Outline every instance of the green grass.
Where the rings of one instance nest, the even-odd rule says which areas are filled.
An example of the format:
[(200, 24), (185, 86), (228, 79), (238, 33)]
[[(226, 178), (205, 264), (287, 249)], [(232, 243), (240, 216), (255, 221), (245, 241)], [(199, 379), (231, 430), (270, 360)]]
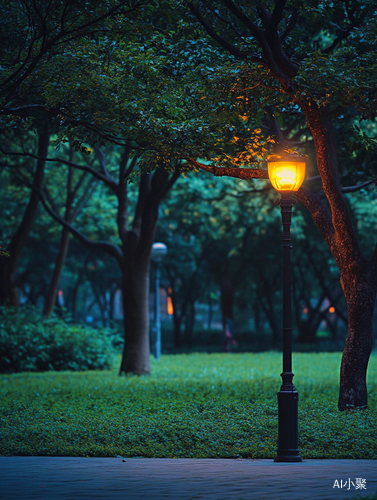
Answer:
[[(152, 375), (148, 377), (118, 377), (117, 370), (119, 364), (110, 371), (22, 373), (0, 376), (0, 455), (120, 456), (127, 457), (170, 457), (225, 458), (238, 456), (248, 458), (273, 458), (276, 452), (277, 434), (277, 403), (276, 394), (280, 386), (281, 354), (276, 352), (269, 353), (165, 355), (158, 363), (152, 358)], [(339, 413), (337, 403), (341, 353), (296, 353), (294, 357), (295, 384), (299, 394), (299, 422), (300, 450), (303, 458), (377, 459), (377, 354), (372, 355), (368, 371), (369, 409)]]

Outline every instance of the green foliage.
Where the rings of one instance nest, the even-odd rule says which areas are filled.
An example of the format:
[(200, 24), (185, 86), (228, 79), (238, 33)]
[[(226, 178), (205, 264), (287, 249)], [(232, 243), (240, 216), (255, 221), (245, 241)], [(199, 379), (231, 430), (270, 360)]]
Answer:
[[(0, 376), (0, 413), (2, 432), (0, 443), (0, 455), (50, 455), (89, 456), (225, 458), (233, 457), (256, 458), (273, 458), (276, 452), (277, 438), (277, 411), (276, 394), (280, 385), (281, 353), (271, 352), (255, 354), (206, 354), (163, 356), (159, 362), (152, 359), (152, 376), (142, 378), (134, 376), (118, 377), (115, 369), (109, 372), (17, 374)], [(336, 410), (340, 353), (323, 354), (294, 354), (295, 383), (300, 396), (299, 411), (299, 445), (303, 458), (320, 458), (377, 459), (377, 446), (375, 436), (377, 389), (377, 356), (373, 354), (369, 365), (368, 384), (370, 392), (369, 409), (340, 412)]]
[(23, 308), (19, 311), (3, 307), (0, 310), (0, 373), (12, 373), (25, 371), (29, 372), (51, 370), (95, 370), (108, 369), (111, 365), (113, 350), (111, 340), (107, 332), (79, 325), (70, 325), (56, 317), (48, 319), (42, 317), (36, 309), (30, 307)]

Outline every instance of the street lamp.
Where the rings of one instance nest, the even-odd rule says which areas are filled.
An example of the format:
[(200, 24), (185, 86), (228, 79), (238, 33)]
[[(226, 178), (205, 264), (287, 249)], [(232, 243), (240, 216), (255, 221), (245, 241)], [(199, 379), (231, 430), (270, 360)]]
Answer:
[(305, 159), (296, 154), (282, 154), (268, 156), (268, 172), (269, 178), (274, 188), (282, 194), (280, 201), (283, 229), (283, 354), (282, 384), (278, 395), (278, 451), (274, 462), (302, 462), (298, 448), (298, 394), (293, 384), (292, 361), (292, 335), (291, 312), (291, 266), (290, 257), (291, 243), (290, 230), (293, 200), (293, 193), (298, 190), (304, 180), (306, 163)]
[(157, 242), (152, 245), (152, 250), (151, 257), (155, 264), (156, 273), (155, 274), (155, 330), (156, 334), (155, 349), (155, 358), (159, 361), (161, 354), (161, 332), (160, 309), (160, 296), (159, 292), (160, 284), (159, 286), (160, 276), (160, 264), (167, 252), (167, 246), (163, 243)]

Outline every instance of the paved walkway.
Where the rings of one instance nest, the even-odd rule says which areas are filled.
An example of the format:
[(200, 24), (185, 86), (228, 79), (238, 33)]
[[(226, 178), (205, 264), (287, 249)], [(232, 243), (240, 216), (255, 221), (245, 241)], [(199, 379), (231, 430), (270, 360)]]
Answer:
[[(143, 459), (51, 457), (0, 457), (0, 500), (105, 500), (253, 500), (302, 500), (347, 499), (374, 494), (377, 490), (377, 461), (359, 460), (306, 460), (301, 463), (275, 463), (271, 460), (195, 459)], [(366, 479), (366, 490), (356, 490), (350, 481), (356, 484), (356, 478)], [(333, 488), (336, 479), (342, 488)]]

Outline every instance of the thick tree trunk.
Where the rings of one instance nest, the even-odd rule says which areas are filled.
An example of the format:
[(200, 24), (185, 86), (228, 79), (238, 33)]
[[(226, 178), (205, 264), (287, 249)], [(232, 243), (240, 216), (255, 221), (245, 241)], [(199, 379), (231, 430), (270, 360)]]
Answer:
[(137, 261), (129, 259), (124, 265), (122, 284), (125, 337), (125, 341), (120, 373), (133, 373), (139, 375), (150, 374), (150, 356), (149, 333), (149, 260), (145, 259), (141, 259)]
[(338, 405), (339, 410), (355, 407), (367, 407), (366, 373), (373, 342), (372, 331), (373, 312), (375, 304), (377, 287), (377, 249), (370, 262), (365, 259), (359, 247), (352, 225), (348, 208), (341, 191), (334, 137), (331, 121), (331, 113), (327, 113), (328, 110), (301, 102), (301, 106), (304, 112), (315, 143), (317, 164), (322, 181), (323, 189), (329, 203), (331, 211), (331, 219), (325, 206), (312, 198), (309, 203), (305, 195), (299, 199), (310, 209), (313, 219), (329, 247), (341, 273), (341, 283), (347, 304), (348, 316), (348, 324), (347, 337), (342, 359), (340, 374), (340, 385)]
[(372, 328), (377, 289), (376, 273), (368, 272), (359, 272), (356, 276), (341, 276), (341, 283), (347, 300), (348, 318), (348, 325), (347, 336), (342, 358), (340, 373), (340, 386), (338, 407), (341, 411), (355, 407), (366, 407), (368, 402), (366, 379), (367, 368), (373, 344), (373, 332)]
[[(2, 257), (0, 260), (0, 302), (19, 308), (19, 302), (17, 286), (15, 276), (19, 259), (22, 251), (25, 245), (35, 218), (39, 202), (39, 193), (36, 191), (41, 188), (44, 175), (45, 161), (41, 159), (37, 163), (33, 181), (33, 188), (31, 191), (29, 202), (25, 210), (21, 223), (12, 238), (7, 248), (11, 257)], [(50, 136), (48, 132), (43, 132), (39, 134), (38, 149), (38, 156), (42, 159), (47, 157), (49, 141)]]

